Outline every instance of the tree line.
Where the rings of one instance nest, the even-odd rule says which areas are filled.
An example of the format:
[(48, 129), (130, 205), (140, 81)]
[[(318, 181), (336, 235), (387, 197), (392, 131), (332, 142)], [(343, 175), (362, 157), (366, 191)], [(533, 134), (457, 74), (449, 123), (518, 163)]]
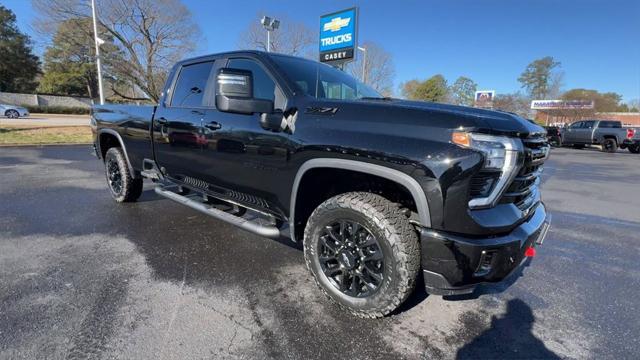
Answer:
[[(111, 101), (158, 101), (169, 70), (175, 62), (192, 54), (202, 38), (200, 30), (188, 9), (178, 0), (99, 0), (98, 5), (98, 35), (105, 42), (100, 46), (106, 97)], [(0, 4), (0, 91), (86, 96), (97, 99), (98, 84), (95, 60), (95, 47), (90, 2), (83, 0), (31, 0), (37, 15), (35, 29), (49, 41), (41, 60), (33, 54), (31, 38), (17, 29), (15, 14)], [(494, 108), (528, 116), (531, 99), (594, 100), (597, 112), (638, 111), (638, 103), (623, 104), (621, 95), (611, 92), (603, 93), (589, 89), (572, 89), (562, 93), (563, 75), (560, 62), (549, 56), (530, 62), (517, 79), (523, 91), (497, 95), (494, 100)], [(478, 84), (469, 77), (459, 76), (451, 85), (444, 76), (438, 74), (424, 80), (414, 79), (401, 83), (399, 91), (403, 98), (473, 106)], [(360, 45), (366, 49), (366, 56), (359, 56), (345, 67), (346, 71), (388, 97), (394, 94), (395, 67), (392, 56), (382, 46), (371, 41), (365, 41)], [(317, 39), (319, 34), (301, 22), (276, 14), (282, 25), (271, 37), (272, 51), (314, 59), (318, 58)], [(257, 14), (238, 38), (238, 48), (266, 50), (266, 35), (259, 22), (262, 14)]]
[[(494, 108), (515, 113), (525, 117), (530, 115), (530, 105), (532, 100), (552, 99), (593, 101), (595, 106), (591, 112), (637, 112), (639, 108), (637, 101), (633, 101), (628, 104), (624, 103), (621, 95), (613, 92), (600, 93), (596, 90), (579, 88), (562, 91), (563, 79), (563, 73), (560, 69), (562, 64), (552, 57), (548, 56), (532, 61), (526, 67), (517, 79), (523, 91), (496, 95), (493, 104)], [(475, 92), (478, 86), (472, 79), (462, 76), (449, 86), (444, 76), (437, 74), (425, 80), (410, 80), (400, 85), (402, 96), (408, 99), (449, 103), (459, 105), (473, 106)]]

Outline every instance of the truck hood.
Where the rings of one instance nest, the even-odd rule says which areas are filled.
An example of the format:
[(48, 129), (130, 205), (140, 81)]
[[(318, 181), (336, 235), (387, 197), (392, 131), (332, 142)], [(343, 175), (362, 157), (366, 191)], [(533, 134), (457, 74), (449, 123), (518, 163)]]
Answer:
[(545, 134), (545, 130), (540, 126), (512, 113), (461, 106), (429, 102), (385, 98), (383, 99), (364, 99), (351, 102), (354, 106), (361, 107), (374, 106), (378, 112), (382, 111), (388, 116), (415, 124), (422, 123), (431, 126), (438, 124), (437, 126), (453, 128), (463, 128), (471, 130), (495, 134), (524, 137), (534, 134)]

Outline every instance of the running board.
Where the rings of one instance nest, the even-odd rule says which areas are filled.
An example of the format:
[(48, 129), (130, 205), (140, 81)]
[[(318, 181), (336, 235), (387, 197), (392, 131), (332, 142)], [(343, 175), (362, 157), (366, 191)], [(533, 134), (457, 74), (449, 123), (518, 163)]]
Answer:
[(205, 204), (170, 191), (159, 186), (155, 188), (155, 192), (160, 195), (169, 199), (177, 202), (208, 215), (231, 224), (258, 235), (270, 238), (278, 238), (280, 235), (280, 230), (274, 226), (263, 225), (228, 213)]

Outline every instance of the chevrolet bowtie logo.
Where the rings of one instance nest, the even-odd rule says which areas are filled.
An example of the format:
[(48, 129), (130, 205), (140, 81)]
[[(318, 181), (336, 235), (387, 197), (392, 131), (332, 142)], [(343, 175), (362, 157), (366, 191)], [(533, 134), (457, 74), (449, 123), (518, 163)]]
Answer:
[(335, 32), (340, 30), (340, 29), (349, 25), (351, 18), (347, 18), (343, 19), (339, 17), (335, 17), (337, 18), (333, 18), (330, 22), (324, 24), (323, 30), (326, 31), (330, 31)]

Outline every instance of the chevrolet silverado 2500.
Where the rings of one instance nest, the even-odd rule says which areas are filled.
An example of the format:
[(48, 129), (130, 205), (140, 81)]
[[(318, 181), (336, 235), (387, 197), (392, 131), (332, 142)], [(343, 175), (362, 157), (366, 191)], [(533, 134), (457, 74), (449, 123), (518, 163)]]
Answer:
[(178, 62), (170, 73), (158, 106), (94, 106), (92, 116), (96, 155), (104, 161), (107, 183), (113, 198), (119, 202), (135, 201), (141, 194), (144, 177), (156, 182), (155, 191), (160, 195), (248, 231), (270, 238), (286, 237), (303, 244), (305, 261), (320, 288), (341, 307), (360, 317), (381, 317), (395, 310), (412, 292), (420, 271), (428, 294), (448, 295), (469, 293), (480, 283), (501, 282), (530, 257), (545, 238), (550, 218), (541, 199), (539, 188), (540, 175), (549, 150), (544, 129), (510, 113), (432, 103), (386, 98), (334, 67), (295, 57), (252, 51), (239, 51), (200, 57)]

